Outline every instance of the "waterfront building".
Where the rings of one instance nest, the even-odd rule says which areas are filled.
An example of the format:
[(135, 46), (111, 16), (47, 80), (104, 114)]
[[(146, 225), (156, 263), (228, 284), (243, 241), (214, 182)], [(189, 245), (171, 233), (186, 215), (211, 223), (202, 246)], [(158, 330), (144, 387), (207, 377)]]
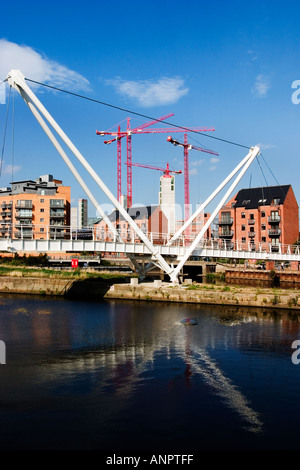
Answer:
[(226, 205), (220, 210), (218, 218), (218, 235), (226, 244), (234, 246), (238, 242), (241, 246), (246, 248), (250, 245), (253, 250), (263, 249), (266, 244), (270, 245), (273, 252), (286, 250), (288, 245), (294, 244), (299, 238), (299, 208), (291, 185), (280, 185), (276, 186), (260, 187), (240, 190), (236, 195), (232, 197)]
[(62, 181), (54, 179), (52, 175), (43, 175), (35, 180), (29, 180), (15, 181), (11, 183), (11, 187), (0, 188), (0, 238), (6, 238), (55, 239), (59, 239), (63, 238), (69, 234), (70, 222), (70, 186), (63, 186)]
[[(133, 206), (127, 209), (128, 214), (129, 214), (141, 230), (146, 234), (152, 234), (152, 240), (157, 243), (165, 241), (168, 236), (168, 220), (162, 209), (159, 205), (152, 205), (150, 206), (139, 206), (137, 207)], [(130, 242), (132, 241), (139, 242), (140, 240), (131, 228), (128, 223), (118, 211), (114, 210), (108, 217), (112, 224), (119, 231), (121, 238), (125, 241)], [(95, 239), (109, 241), (113, 240), (113, 236), (104, 220), (102, 219), (94, 225), (94, 233)]]
[(88, 224), (88, 200), (86, 199), (79, 199), (78, 202), (78, 227), (79, 229), (86, 228)]
[(160, 178), (159, 200), (159, 204), (168, 221), (168, 227), (167, 231), (169, 236), (173, 236), (175, 233), (175, 177), (168, 173), (164, 173)]

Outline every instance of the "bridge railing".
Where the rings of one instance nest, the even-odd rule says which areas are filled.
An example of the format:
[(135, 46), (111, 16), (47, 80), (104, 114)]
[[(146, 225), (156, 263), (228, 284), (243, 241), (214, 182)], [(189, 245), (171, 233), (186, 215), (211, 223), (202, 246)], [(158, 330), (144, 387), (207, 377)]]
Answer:
[[(118, 237), (108, 229), (98, 229), (98, 227), (84, 227), (76, 228), (64, 225), (58, 223), (50, 225), (34, 224), (23, 224), (19, 222), (15, 224), (0, 222), (0, 239), (7, 239), (28, 240), (32, 239), (59, 240), (89, 240), (105, 242), (116, 242)], [(300, 245), (282, 244), (277, 242), (263, 242), (255, 243), (253, 239), (246, 242), (237, 240), (228, 239), (222, 238), (203, 238), (197, 248), (209, 248), (214, 250), (254, 252), (279, 253), (288, 254), (300, 254)], [(169, 244), (172, 235), (167, 233), (149, 232), (141, 225), (141, 229), (153, 244), (165, 246)], [(116, 231), (119, 236), (119, 239), (126, 243), (142, 243), (141, 241), (131, 229), (121, 227)], [(185, 236), (184, 234), (175, 241), (172, 246), (177, 246), (188, 247), (196, 237), (198, 232), (190, 231), (189, 236)]]

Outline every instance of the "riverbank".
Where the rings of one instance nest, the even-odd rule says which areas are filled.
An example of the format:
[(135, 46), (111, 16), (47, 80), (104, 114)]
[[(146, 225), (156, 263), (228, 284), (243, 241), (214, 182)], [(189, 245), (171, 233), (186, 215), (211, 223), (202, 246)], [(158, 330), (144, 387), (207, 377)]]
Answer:
[(126, 284), (112, 285), (103, 298), (108, 299), (159, 301), (221, 305), (238, 306), (291, 309), (300, 310), (300, 289), (261, 288), (257, 287), (225, 285), (199, 284), (194, 283), (190, 284), (176, 286), (169, 283), (158, 281), (152, 283)]
[(105, 278), (99, 276), (95, 277), (78, 279), (71, 277), (66, 277), (66, 272), (63, 278), (55, 277), (31, 276), (27, 273), (26, 277), (18, 276), (0, 276), (0, 293), (7, 293), (60, 296), (72, 298), (97, 299), (107, 299), (157, 301), (237, 306), (292, 309), (300, 310), (300, 289), (288, 289), (242, 286), (234, 285), (225, 285), (188, 283), (180, 285), (172, 285), (171, 283), (159, 281), (139, 283), (137, 278), (116, 275)]

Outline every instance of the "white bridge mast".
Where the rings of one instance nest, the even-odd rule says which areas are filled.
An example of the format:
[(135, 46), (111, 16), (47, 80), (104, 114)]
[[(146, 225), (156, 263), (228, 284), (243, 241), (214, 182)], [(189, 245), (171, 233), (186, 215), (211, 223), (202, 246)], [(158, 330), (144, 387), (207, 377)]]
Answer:
[(172, 282), (178, 283), (178, 278), (180, 271), (203, 237), (206, 231), (211, 224), (215, 216), (229, 197), (240, 180), (246, 171), (260, 151), (259, 147), (252, 147), (248, 154), (221, 184), (197, 210), (172, 238), (168, 244), (172, 244), (191, 223), (195, 218), (214, 198), (233, 177), (240, 170), (242, 170), (213, 212), (211, 216), (194, 241), (188, 249), (176, 268), (170, 266), (160, 253), (158, 248), (150, 241), (111, 192), (86, 160), (56, 122), (25, 82), (25, 76), (18, 70), (11, 70), (6, 79), (11, 87), (15, 88), (20, 94), (39, 123), (71, 171), (114, 235), (115, 239), (119, 240), (119, 234), (104, 212), (101, 207), (60, 145), (52, 132), (41, 115), (42, 114), (47, 121), (62, 139), (109, 199), (152, 254), (151, 262), (168, 274)]

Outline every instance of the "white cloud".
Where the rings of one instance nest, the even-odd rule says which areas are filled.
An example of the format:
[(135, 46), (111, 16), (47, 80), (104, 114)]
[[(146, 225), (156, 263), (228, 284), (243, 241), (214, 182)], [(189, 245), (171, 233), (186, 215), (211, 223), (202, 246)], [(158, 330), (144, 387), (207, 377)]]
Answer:
[(276, 147), (276, 145), (269, 143), (261, 143), (257, 144), (258, 147), (263, 150), (274, 148)]
[(218, 158), (214, 157), (213, 156), (210, 160), (211, 163), (215, 164), (219, 162), (221, 160)]
[[(5, 39), (0, 39), (0, 81), (5, 79), (10, 70), (17, 69), (21, 71), (26, 77), (39, 82), (47, 82), (52, 85), (58, 87), (64, 87), (71, 91), (80, 90), (89, 90), (89, 81), (84, 77), (78, 73), (55, 61), (49, 59), (43, 54), (36, 51), (31, 47), (10, 42)], [(30, 86), (36, 88), (32, 83)]]
[(18, 165), (5, 164), (3, 161), (3, 165), (2, 170), (3, 175), (11, 175), (15, 173), (19, 172), (22, 167)]
[(254, 86), (251, 91), (252, 94), (256, 97), (260, 98), (265, 97), (267, 93), (271, 86), (269, 79), (265, 76), (265, 75), (261, 74), (256, 77), (256, 80)]
[(191, 176), (199, 174), (198, 173), (198, 171), (195, 167), (193, 170), (192, 168), (189, 172), (190, 177)]
[(198, 166), (202, 165), (205, 160), (203, 159), (199, 159), (201, 160), (193, 161), (189, 164), (192, 166)]
[(118, 78), (107, 80), (106, 84), (113, 86), (118, 94), (134, 99), (140, 106), (149, 107), (176, 103), (180, 98), (188, 93), (189, 89), (184, 86), (184, 80), (179, 77), (170, 78), (166, 77), (162, 77), (156, 81), (150, 79), (148, 80), (137, 81), (131, 80), (124, 80), (119, 77)]
[(210, 169), (210, 171), (214, 171), (218, 168), (215, 166), (211, 166)]

